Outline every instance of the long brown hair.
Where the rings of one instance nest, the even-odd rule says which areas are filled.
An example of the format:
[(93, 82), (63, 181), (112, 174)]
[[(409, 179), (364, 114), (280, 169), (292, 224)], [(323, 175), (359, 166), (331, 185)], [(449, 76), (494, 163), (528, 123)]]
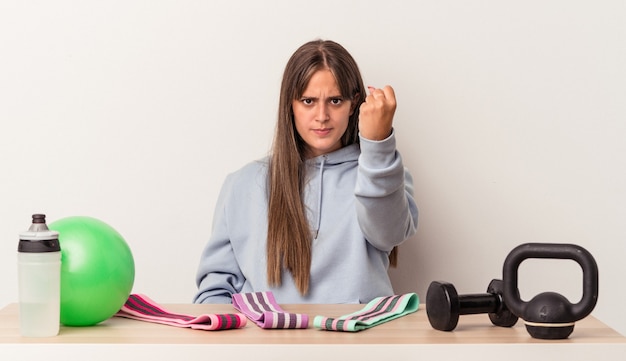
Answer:
[(303, 192), (305, 181), (305, 143), (296, 130), (292, 106), (292, 101), (301, 97), (313, 74), (322, 69), (329, 69), (334, 76), (343, 98), (351, 100), (354, 111), (350, 117), (348, 127), (342, 138), (342, 147), (358, 142), (358, 129), (359, 107), (366, 97), (365, 87), (357, 64), (347, 50), (338, 43), (327, 40), (314, 40), (303, 45), (294, 52), (285, 68), (281, 86), (278, 115), (270, 160), (268, 178), (269, 197), (268, 204), (267, 265), (268, 281), (270, 285), (280, 285), (282, 281), (282, 272), (283, 268), (291, 273), (301, 294), (307, 294), (309, 286), (312, 251), (311, 243), (312, 235), (306, 216), (303, 200)]

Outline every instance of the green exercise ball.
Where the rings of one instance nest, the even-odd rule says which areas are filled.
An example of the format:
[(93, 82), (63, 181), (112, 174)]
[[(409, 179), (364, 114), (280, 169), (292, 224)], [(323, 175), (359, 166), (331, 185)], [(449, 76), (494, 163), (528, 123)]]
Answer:
[(113, 228), (104, 222), (94, 218), (82, 216), (74, 216), (61, 219), (49, 224), (49, 229), (58, 231), (61, 250), (61, 301), (60, 320), (62, 324), (69, 326), (89, 326), (97, 324), (113, 316), (121, 308), (128, 298), (132, 290), (135, 273), (134, 259), (127, 243), (121, 235)]

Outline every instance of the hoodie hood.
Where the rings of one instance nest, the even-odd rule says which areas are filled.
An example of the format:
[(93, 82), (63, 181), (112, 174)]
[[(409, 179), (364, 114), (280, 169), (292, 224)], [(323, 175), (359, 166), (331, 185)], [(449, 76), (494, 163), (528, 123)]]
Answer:
[(307, 217), (312, 234), (313, 240), (318, 238), (321, 221), (321, 214), (324, 186), (324, 172), (326, 168), (341, 167), (345, 167), (349, 169), (358, 165), (358, 160), (360, 153), (360, 148), (358, 142), (331, 153), (312, 158), (306, 161), (307, 173), (307, 180), (305, 186), (305, 204), (307, 204)]
[(328, 166), (340, 164), (347, 162), (358, 161), (360, 153), (360, 147), (358, 143), (355, 143), (348, 146), (343, 147), (336, 151), (323, 155), (318, 156), (307, 160), (306, 163), (308, 167), (320, 167), (323, 163), (323, 165)]

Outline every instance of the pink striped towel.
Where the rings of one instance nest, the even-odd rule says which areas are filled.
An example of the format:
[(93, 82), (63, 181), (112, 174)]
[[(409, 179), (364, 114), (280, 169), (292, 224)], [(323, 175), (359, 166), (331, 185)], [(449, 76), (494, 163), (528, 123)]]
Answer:
[(128, 299), (119, 311), (114, 316), (127, 318), (179, 327), (186, 327), (194, 329), (215, 331), (216, 330), (221, 330), (241, 328), (245, 326), (247, 322), (245, 316), (239, 313), (227, 314), (205, 314), (198, 316), (193, 316), (168, 312), (145, 295), (139, 294), (131, 294)]
[(272, 293), (268, 292), (241, 293), (232, 295), (232, 302), (235, 309), (245, 314), (250, 320), (254, 322), (260, 327), (264, 329), (303, 329), (308, 327), (308, 316), (305, 314), (287, 313), (277, 304)]

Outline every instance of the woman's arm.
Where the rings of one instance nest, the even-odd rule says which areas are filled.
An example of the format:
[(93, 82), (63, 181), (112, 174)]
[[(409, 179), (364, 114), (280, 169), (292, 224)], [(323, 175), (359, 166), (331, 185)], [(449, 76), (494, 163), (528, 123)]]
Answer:
[(194, 303), (231, 303), (231, 295), (238, 292), (242, 289), (245, 279), (239, 267), (232, 248), (229, 235), (225, 209), (230, 191), (232, 182), (227, 178), (221, 191), (216, 205), (211, 236), (202, 253), (196, 277), (196, 283), (198, 287), (198, 291), (196, 295), (193, 299)]
[(355, 192), (357, 200), (356, 205), (358, 221), (365, 237), (373, 246), (384, 251), (389, 251), (414, 234), (417, 230), (418, 210), (413, 194), (413, 186), (411, 174), (404, 168), (400, 154), (396, 150), (395, 134), (393, 133), (386, 139), (379, 141), (372, 141), (361, 137), (361, 147)]

